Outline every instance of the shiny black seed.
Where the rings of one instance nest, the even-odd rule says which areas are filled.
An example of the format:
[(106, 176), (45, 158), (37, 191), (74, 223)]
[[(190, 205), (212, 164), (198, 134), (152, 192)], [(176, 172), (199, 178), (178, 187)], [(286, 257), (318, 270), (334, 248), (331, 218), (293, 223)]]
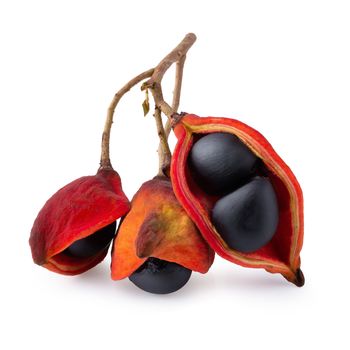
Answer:
[(178, 264), (155, 258), (148, 258), (145, 263), (132, 274), (129, 278), (136, 286), (145, 291), (156, 294), (166, 294), (174, 292), (180, 289), (187, 283), (190, 278), (192, 271)]
[(249, 148), (234, 135), (227, 133), (212, 133), (200, 138), (193, 146), (189, 155), (189, 163), (190, 169), (196, 179), (205, 192), (212, 194), (222, 194), (227, 193), (238, 187), (252, 175), (256, 169), (256, 164), (259, 160)]
[(107, 247), (115, 236), (116, 226), (116, 222), (114, 222), (92, 234), (82, 239), (78, 240), (73, 243), (62, 252), (70, 257), (85, 258), (92, 257)]
[(250, 182), (222, 198), (216, 203), (212, 211), (212, 222), (220, 235), (230, 248), (243, 252), (253, 252), (259, 249), (268, 243), (274, 235), (277, 228), (279, 217), (278, 205), (276, 195), (270, 182), (267, 178), (259, 177), (255, 177)]

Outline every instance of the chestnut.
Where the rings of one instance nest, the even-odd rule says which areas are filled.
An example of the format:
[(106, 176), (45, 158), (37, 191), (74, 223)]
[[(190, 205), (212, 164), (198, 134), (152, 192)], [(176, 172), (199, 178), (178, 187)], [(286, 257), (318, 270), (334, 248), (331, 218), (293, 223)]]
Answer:
[(114, 222), (106, 226), (92, 234), (82, 239), (77, 240), (64, 250), (63, 253), (71, 257), (82, 258), (86, 258), (91, 257), (95, 255), (104, 249), (110, 244), (113, 239), (115, 235), (116, 229), (116, 220)]
[(183, 287), (187, 283), (191, 276), (192, 271), (178, 264), (156, 258), (150, 257), (131, 275), (129, 277), (130, 281), (133, 282), (136, 286), (145, 291), (156, 294), (168, 294), (176, 291)]
[(230, 192), (239, 186), (254, 173), (259, 159), (238, 137), (232, 134), (221, 132), (206, 134), (196, 142), (191, 149), (189, 156), (189, 165), (191, 170), (199, 184), (205, 191), (211, 194), (224, 194)]
[(256, 176), (249, 182), (233, 192), (223, 197), (217, 201), (212, 211), (212, 221), (217, 231), (230, 248), (244, 253), (253, 252), (259, 249), (268, 243), (272, 238), (276, 231), (279, 219), (279, 212), (277, 200), (275, 192), (268, 178), (260, 177)]

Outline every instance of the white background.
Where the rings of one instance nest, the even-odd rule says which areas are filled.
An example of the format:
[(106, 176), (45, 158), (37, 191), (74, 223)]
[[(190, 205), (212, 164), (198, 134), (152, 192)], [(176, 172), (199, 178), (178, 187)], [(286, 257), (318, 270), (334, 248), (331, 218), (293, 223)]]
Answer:
[[(15, 1), (0, 2), (0, 78), (1, 230), (0, 349), (7, 349), (177, 349), (186, 348), (244, 349), (349, 348), (349, 209), (349, 159), (348, 122), (350, 118), (350, 10), (348, 1), (172, 1)], [(190, 31), (196, 32), (198, 40), (188, 54), (180, 109), (204, 116), (210, 115), (239, 118), (262, 132), (297, 175), (305, 193), (305, 241), (301, 263), (306, 277), (306, 286), (298, 289), (279, 276), (235, 266), (218, 257), (208, 275), (194, 274), (189, 283), (179, 292), (164, 296), (150, 295), (139, 290), (128, 281), (114, 282), (109, 278), (109, 256), (99, 266), (79, 277), (63, 277), (32, 264), (28, 241), (29, 233), (35, 216), (48, 197), (65, 184), (83, 175), (94, 174), (98, 167), (101, 135), (107, 107), (114, 93), (135, 75), (154, 65)], [(125, 191), (129, 197), (157, 171), (157, 141), (153, 117), (143, 118), (141, 106), (144, 95), (135, 87), (118, 106), (112, 133), (112, 163), (122, 177)], [(167, 100), (171, 98), (173, 70), (168, 73), (164, 85)]]

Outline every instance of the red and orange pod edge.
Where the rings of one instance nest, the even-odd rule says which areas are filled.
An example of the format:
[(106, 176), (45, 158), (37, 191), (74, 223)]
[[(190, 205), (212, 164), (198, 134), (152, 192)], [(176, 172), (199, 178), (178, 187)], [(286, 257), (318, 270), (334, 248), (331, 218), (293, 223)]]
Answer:
[[(171, 178), (175, 195), (192, 220), (197, 226), (203, 236), (214, 251), (225, 259), (245, 267), (262, 268), (271, 273), (280, 273), (289, 281), (300, 287), (304, 284), (304, 277), (300, 267), (300, 253), (303, 242), (303, 197), (301, 188), (292, 171), (275, 151), (263, 135), (251, 127), (237, 120), (227, 118), (209, 117), (199, 117), (193, 114), (181, 114), (180, 116), (176, 115), (173, 120), (173, 128), (178, 141), (173, 154), (171, 166)], [(264, 246), (253, 252), (244, 253), (233, 249), (224, 241), (211, 220), (211, 212), (218, 198), (205, 192), (198, 184), (190, 168), (188, 158), (192, 147), (199, 138), (212, 133), (226, 133), (234, 135), (242, 142), (263, 162), (265, 171), (264, 175), (268, 178), (276, 194), (279, 209), (278, 213), (279, 217), (277, 229), (272, 239)]]
[(176, 263), (195, 272), (206, 273), (212, 265), (214, 258), (214, 252), (205, 241), (192, 221), (188, 216), (175, 197), (170, 180), (166, 177), (157, 176), (143, 184), (133, 198), (131, 210), (124, 218), (118, 229), (118, 235), (114, 241), (112, 254), (111, 275), (113, 280), (119, 280), (130, 276), (136, 270), (150, 257)]
[(79, 178), (68, 184), (55, 193), (45, 204), (36, 218), (32, 228), (29, 241), (34, 262), (54, 272), (66, 275), (76, 275), (84, 272), (93, 267), (103, 260), (107, 253), (109, 244), (92, 256), (78, 257), (66, 253), (66, 249), (75, 242), (86, 238), (97, 232), (99, 234), (103, 228), (114, 223), (117, 219), (126, 214), (130, 208), (130, 204), (122, 189), (120, 177), (117, 172), (110, 168), (102, 168), (93, 176), (86, 176)]

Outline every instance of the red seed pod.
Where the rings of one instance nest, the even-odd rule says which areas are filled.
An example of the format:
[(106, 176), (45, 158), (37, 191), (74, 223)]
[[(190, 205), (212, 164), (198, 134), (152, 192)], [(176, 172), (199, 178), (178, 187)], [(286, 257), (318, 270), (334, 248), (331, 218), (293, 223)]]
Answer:
[(118, 173), (114, 171), (111, 164), (109, 147), (111, 130), (115, 109), (121, 97), (135, 85), (151, 75), (153, 68), (137, 76), (115, 94), (107, 111), (107, 115), (102, 136), (100, 167), (96, 175), (82, 177), (68, 184), (53, 195), (46, 203), (39, 213), (32, 228), (29, 241), (34, 262), (52, 271), (67, 275), (75, 275), (86, 271), (101, 262), (106, 255), (110, 244), (115, 235), (116, 220), (127, 213), (130, 208), (130, 204), (122, 189), (121, 180)]
[(144, 183), (132, 199), (131, 210), (124, 218), (118, 229), (118, 233), (113, 245), (111, 271), (112, 279), (119, 280), (128, 277), (136, 270), (150, 257), (156, 258), (175, 263), (197, 272), (206, 273), (214, 261), (214, 252), (205, 241), (192, 221), (181, 206), (174, 195), (170, 180), (165, 177), (156, 177)]
[[(301, 287), (304, 283), (304, 278), (300, 268), (300, 253), (303, 241), (303, 197), (301, 188), (296, 178), (290, 169), (277, 154), (267, 140), (257, 131), (242, 122), (233, 119), (210, 117), (202, 118), (192, 114), (187, 114), (174, 121), (174, 131), (178, 140), (172, 159), (171, 170), (171, 177), (175, 195), (214, 251), (224, 258), (245, 267), (263, 268), (272, 273), (280, 273), (289, 281)], [(226, 133), (234, 135), (254, 154), (263, 162), (264, 174), (272, 185), (277, 198), (278, 206), (278, 226), (272, 239), (258, 250), (247, 253), (233, 249), (225, 242), (212, 222), (211, 216), (213, 207), (219, 198), (217, 194), (210, 194), (200, 186), (189, 164), (189, 155), (194, 144), (202, 137), (212, 133)]]
[(103, 260), (107, 253), (109, 245), (91, 257), (76, 257), (65, 254), (64, 250), (73, 243), (90, 235), (112, 223), (127, 213), (130, 207), (129, 201), (123, 192), (120, 178), (117, 172), (110, 168), (99, 170), (96, 175), (82, 177), (68, 184), (55, 193), (46, 203), (39, 213), (32, 228), (29, 241), (32, 252), (32, 256), (35, 263), (55, 272), (66, 275), (75, 275), (86, 271), (96, 265)]

